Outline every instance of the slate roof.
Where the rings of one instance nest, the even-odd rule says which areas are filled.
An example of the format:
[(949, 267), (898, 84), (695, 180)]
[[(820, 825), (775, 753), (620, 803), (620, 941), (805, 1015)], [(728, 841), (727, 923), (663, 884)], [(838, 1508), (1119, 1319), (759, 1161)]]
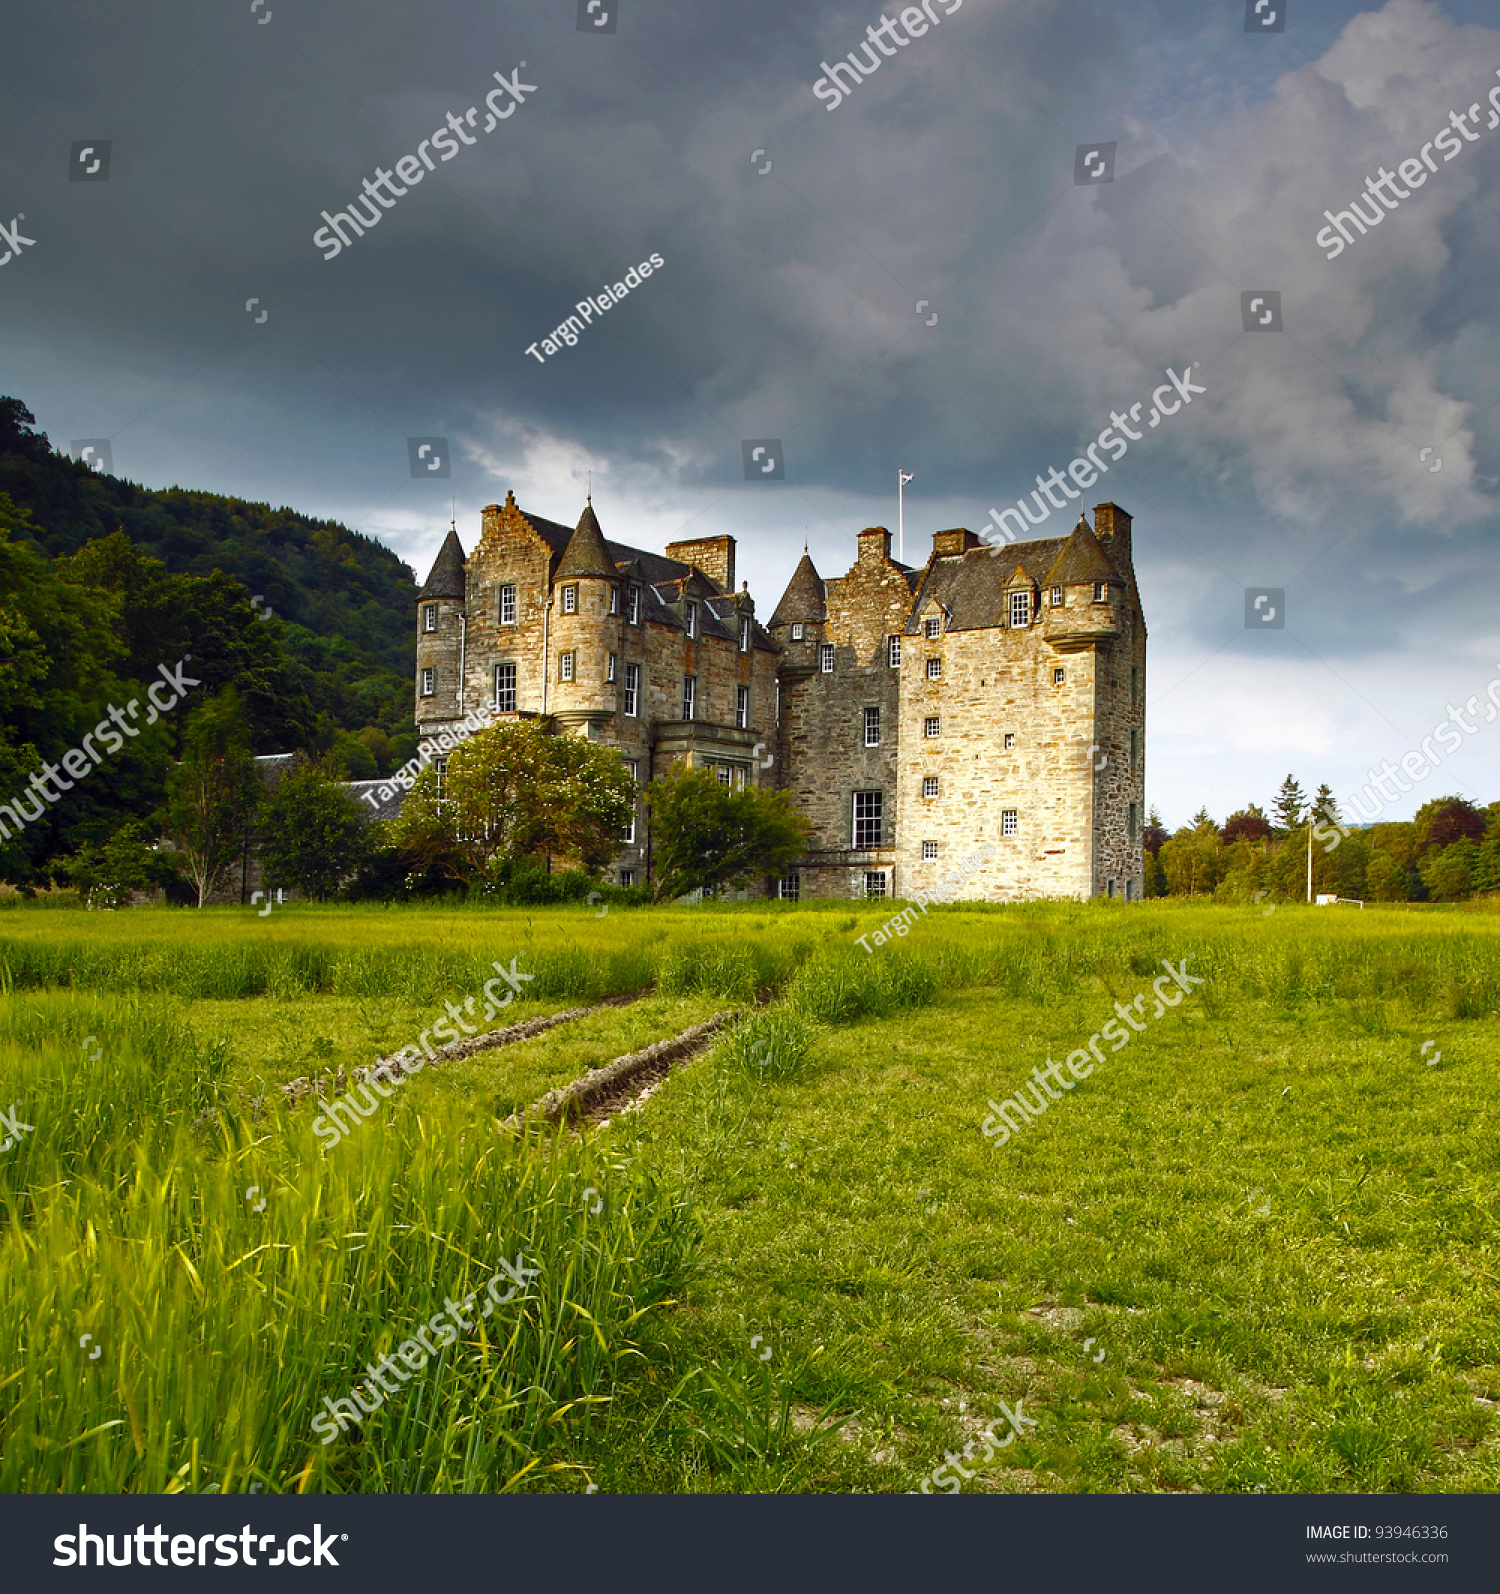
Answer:
[(1003, 610), (1006, 586), (1019, 566), (1037, 586), (1043, 586), (1069, 539), (1053, 538), (1024, 542), (980, 547), (959, 555), (934, 559), (921, 582), (904, 632), (910, 636), (921, 632), (920, 612), (934, 599), (944, 607), (949, 617), (944, 630), (967, 630), (993, 627)]
[(456, 531), (450, 528), (424, 585), (418, 595), (418, 601), (442, 598), (463, 599), (465, 595), (465, 555)]
[(613, 578), (616, 574), (615, 564), (608, 555), (604, 539), (590, 502), (586, 507), (555, 571), (554, 582), (579, 578)]
[(1085, 583), (1104, 581), (1120, 585), (1125, 584), (1096, 535), (1084, 521), (1080, 521), (1063, 547), (1055, 564), (1047, 574), (1043, 585)]
[(393, 792), (382, 800), (378, 794), (383, 787), (389, 792), (394, 783), (385, 779), (372, 779), (346, 782), (342, 783), (351, 796), (357, 800), (362, 816), (368, 820), (386, 820), (394, 818), (400, 809), (406, 793), (403, 787), (396, 785)]
[(794, 622), (822, 623), (826, 618), (826, 587), (805, 550), (770, 621), (772, 626)]

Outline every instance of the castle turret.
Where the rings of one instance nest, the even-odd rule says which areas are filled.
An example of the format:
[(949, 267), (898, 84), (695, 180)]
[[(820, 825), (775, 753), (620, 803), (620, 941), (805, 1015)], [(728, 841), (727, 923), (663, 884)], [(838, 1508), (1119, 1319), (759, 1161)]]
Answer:
[(618, 575), (589, 500), (558, 563), (552, 581), (552, 641), (547, 667), (551, 674), (550, 710), (561, 724), (592, 738), (615, 715), (622, 619)]
[(415, 713), (419, 736), (430, 726), (435, 727), (462, 716), (460, 670), (464, 639), (466, 589), (465, 554), (455, 529), (451, 526), (417, 599), (417, 691)]

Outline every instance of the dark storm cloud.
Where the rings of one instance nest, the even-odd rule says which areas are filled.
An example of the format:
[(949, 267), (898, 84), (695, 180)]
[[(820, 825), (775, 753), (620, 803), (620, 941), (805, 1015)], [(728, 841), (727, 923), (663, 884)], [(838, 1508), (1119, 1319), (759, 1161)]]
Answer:
[[(542, 513), (571, 520), (589, 468), (609, 534), (658, 546), (682, 527), (736, 532), (763, 611), (775, 603), (805, 526), (827, 574), (844, 567), (860, 524), (892, 520), (895, 466), (910, 467), (908, 558), (920, 559), (935, 525), (983, 523), (1189, 361), (1208, 393), (1143, 438), (1086, 499), (1115, 496), (1133, 511), (1153, 650), (1153, 777), (1201, 790), (1207, 761), (1263, 771), (1297, 753), (1362, 758), (1411, 694), (1413, 715), (1495, 637), (1487, 591), (1500, 460), (1494, 260), (1500, 131), (1485, 134), (1336, 261), (1313, 242), (1324, 218), (1500, 81), (1500, 32), (1415, 0), (1375, 10), (1298, 6), (1275, 39), (1245, 36), (1242, 5), (1140, 7), (962, 0), (829, 111), (812, 85), (881, 23), (880, 7), (620, 2), (613, 34), (580, 34), (575, 0), (440, 5), (237, 3), (26, 7), (8, 35), (0, 116), (0, 223), (23, 211), (36, 245), (0, 271), (4, 388), (29, 400), (54, 438), (110, 436), (118, 472), (292, 502), (378, 531), (420, 566), (437, 546), (451, 493), (471, 544), (475, 509), (511, 487)], [(473, 106), (472, 143), (441, 162), (332, 261), (312, 240), (323, 219)], [(653, 251), (666, 263), (542, 365), (524, 351)], [(1286, 587), (1290, 618), (1274, 638), (1243, 633), (1243, 588)], [(745, 483), (740, 439), (783, 439), (786, 482)], [(445, 435), (455, 447), (450, 477), (412, 481), (406, 439)], [(109, 182), (67, 182), (67, 154), (77, 139), (111, 140)], [(1283, 331), (1243, 332), (1241, 293), (1279, 291)], [(485, 96), (517, 71), (536, 91), (487, 134)], [(1116, 145), (1112, 182), (1074, 184), (1080, 144)]]

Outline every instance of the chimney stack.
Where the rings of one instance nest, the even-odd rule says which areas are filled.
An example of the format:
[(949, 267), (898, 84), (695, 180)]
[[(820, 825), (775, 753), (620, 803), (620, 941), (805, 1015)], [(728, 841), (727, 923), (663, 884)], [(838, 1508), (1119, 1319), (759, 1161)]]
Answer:
[(1101, 543), (1123, 575), (1128, 576), (1133, 567), (1132, 543), (1131, 538), (1132, 516), (1111, 501), (1094, 507), (1094, 530)]

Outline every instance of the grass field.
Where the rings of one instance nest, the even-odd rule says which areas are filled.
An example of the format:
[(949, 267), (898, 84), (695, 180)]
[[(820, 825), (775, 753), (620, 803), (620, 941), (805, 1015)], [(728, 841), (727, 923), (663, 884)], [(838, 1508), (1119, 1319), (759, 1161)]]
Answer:
[[(869, 955), (855, 943), (890, 916), (890, 905), (518, 910), (328, 909), (0, 913), (0, 1105), (26, 1126), (0, 1154), (0, 1490), (911, 1490), (1020, 1491), (1490, 1491), (1500, 1487), (1500, 1313), (1495, 1102), (1500, 1075), (1500, 916), (1482, 910), (1233, 908), (1164, 903), (941, 908)], [(633, 991), (649, 993), (513, 1046), (422, 1071), (331, 1150), (278, 1087), (409, 1045), (512, 960), (535, 976), (497, 1024)], [(730, 1006), (743, 1020), (633, 1111), (582, 1134), (516, 1138), (500, 1120), (547, 1089)], [(981, 1126), (1047, 1060), (1076, 1054), (1142, 992), (1143, 1027), (1002, 1143)], [(390, 1392), (361, 1425), (322, 1443), (313, 1421), (374, 1375)], [(1150, 989), (1166, 959), (1204, 982), (1154, 1019)]]

